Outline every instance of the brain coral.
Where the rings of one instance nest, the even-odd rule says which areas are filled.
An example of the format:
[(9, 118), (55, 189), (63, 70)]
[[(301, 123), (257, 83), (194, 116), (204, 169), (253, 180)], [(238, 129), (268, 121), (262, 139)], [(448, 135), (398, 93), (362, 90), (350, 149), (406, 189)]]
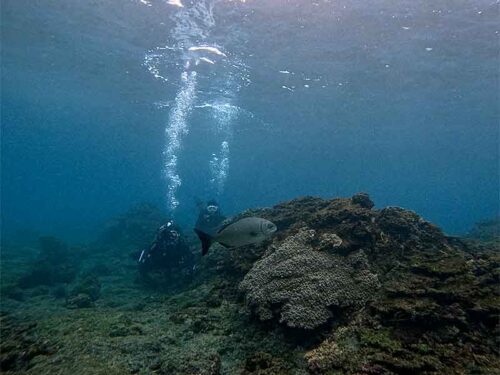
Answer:
[(278, 314), (280, 322), (292, 327), (312, 329), (326, 322), (332, 315), (331, 307), (361, 306), (374, 295), (379, 286), (378, 277), (369, 270), (366, 256), (361, 249), (346, 256), (316, 250), (314, 246), (316, 234), (314, 230), (304, 227), (295, 234), (287, 238), (276, 248), (254, 264), (241, 283), (240, 288), (245, 292), (248, 305), (262, 320), (267, 320)]

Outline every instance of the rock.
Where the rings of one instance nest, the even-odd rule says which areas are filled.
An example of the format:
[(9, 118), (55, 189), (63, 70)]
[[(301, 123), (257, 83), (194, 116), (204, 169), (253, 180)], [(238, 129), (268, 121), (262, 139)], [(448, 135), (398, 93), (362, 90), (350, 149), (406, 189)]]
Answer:
[(218, 293), (214, 292), (215, 293), (212, 293), (207, 297), (206, 302), (207, 307), (212, 308), (216, 308), (220, 307), (223, 299), (222, 293)]
[(360, 206), (363, 208), (371, 209), (374, 205), (374, 204), (369, 197), (370, 196), (366, 193), (356, 193), (351, 199), (352, 203)]
[(67, 245), (58, 239), (53, 237), (41, 237), (39, 240), (39, 252), (38, 259), (32, 265), (30, 270), (19, 279), (18, 284), (19, 287), (25, 289), (37, 287), (43, 285), (50, 286), (56, 283), (68, 283), (75, 279), (78, 269), (77, 262), (72, 258), (73, 250), (70, 252)]
[(25, 289), (37, 287), (43, 285), (50, 286), (56, 283), (67, 283), (72, 281), (75, 277), (78, 269), (72, 264), (61, 264), (54, 266), (44, 260), (41, 260), (34, 263), (31, 270), (19, 279), (18, 284), (20, 288)]
[(153, 239), (157, 228), (163, 224), (166, 218), (158, 208), (148, 203), (143, 203), (133, 207), (121, 216), (117, 217), (109, 222), (100, 237), (100, 243), (115, 249), (120, 249), (122, 254), (124, 249), (127, 251), (131, 250), (135, 250), (148, 246)]
[(289, 368), (282, 359), (273, 357), (271, 354), (264, 352), (256, 352), (250, 357), (246, 359), (242, 373), (242, 375), (248, 375), (252, 374), (267, 375), (289, 374), (290, 370)]
[(92, 301), (96, 301), (99, 298), (100, 294), (101, 285), (97, 277), (93, 276), (88, 276), (83, 279), (79, 281), (79, 282), (73, 289), (69, 295), (74, 296), (81, 294), (89, 296)]
[(30, 292), (31, 297), (41, 296), (45, 296), (49, 294), (50, 293), (50, 289), (46, 286), (45, 285), (41, 285), (41, 286), (34, 287), (31, 291), (31, 294)]
[(76, 295), (69, 298), (66, 303), (66, 307), (71, 309), (82, 308), (89, 308), (94, 306), (94, 303), (92, 299), (89, 295), (81, 293), (81, 294)]
[(196, 334), (209, 331), (211, 329), (210, 322), (202, 318), (203, 319), (197, 319), (193, 321), (190, 327), (191, 330)]
[(143, 334), (143, 332), (142, 328), (138, 325), (121, 324), (117, 324), (112, 326), (110, 331), (109, 334), (110, 337), (122, 337), (135, 335), (139, 335)]
[(67, 296), (67, 292), (66, 288), (62, 285), (59, 285), (54, 288), (51, 293), (53, 297), (59, 299), (66, 298)]
[(218, 375), (220, 374), (221, 366), (221, 359), (219, 355), (220, 354), (213, 354), (210, 358), (211, 363), (209, 368), (206, 372), (206, 375)]
[(33, 360), (39, 356), (48, 356), (56, 353), (56, 349), (47, 338), (39, 336), (36, 332), (36, 323), (27, 323), (19, 321), (11, 316), (2, 314), (0, 317), (0, 348), (0, 371), (3, 373), (24, 373), (31, 365)]
[(334, 249), (341, 246), (343, 242), (343, 241), (337, 234), (333, 233), (323, 233), (320, 238), (319, 248), (326, 250), (329, 250)]
[(87, 276), (95, 276), (93, 277), (107, 276), (111, 275), (112, 271), (110, 267), (106, 264), (100, 263), (96, 263), (98, 264), (95, 264), (89, 268), (85, 272)]
[(23, 290), (16, 285), (6, 285), (2, 286), (0, 295), (20, 302), (24, 300), (25, 296)]
[(162, 361), (158, 358), (154, 358), (151, 362), (149, 366), (149, 369), (154, 371), (159, 370), (162, 366)]
[(495, 219), (487, 220), (476, 223), (472, 229), (469, 232), (466, 237), (471, 239), (478, 240), (483, 242), (487, 242), (498, 245), (500, 244), (500, 217)]

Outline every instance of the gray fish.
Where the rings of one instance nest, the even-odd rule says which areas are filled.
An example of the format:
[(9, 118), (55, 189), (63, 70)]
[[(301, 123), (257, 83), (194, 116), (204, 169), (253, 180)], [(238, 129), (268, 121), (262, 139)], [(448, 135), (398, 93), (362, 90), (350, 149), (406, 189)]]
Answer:
[(198, 228), (194, 228), (202, 243), (202, 255), (206, 254), (213, 243), (217, 242), (226, 247), (231, 248), (235, 248), (247, 245), (261, 242), (274, 233), (277, 229), (275, 224), (265, 219), (256, 217), (246, 217), (219, 227), (214, 233), (210, 234), (204, 232)]

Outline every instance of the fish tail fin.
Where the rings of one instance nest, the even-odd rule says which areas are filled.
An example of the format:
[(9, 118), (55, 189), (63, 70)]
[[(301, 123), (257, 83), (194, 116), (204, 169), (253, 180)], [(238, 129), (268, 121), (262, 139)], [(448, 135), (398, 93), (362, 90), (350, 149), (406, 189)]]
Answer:
[(202, 244), (202, 256), (206, 255), (212, 243), (213, 239), (213, 237), (206, 233), (196, 228), (194, 230), (195, 232), (198, 236)]

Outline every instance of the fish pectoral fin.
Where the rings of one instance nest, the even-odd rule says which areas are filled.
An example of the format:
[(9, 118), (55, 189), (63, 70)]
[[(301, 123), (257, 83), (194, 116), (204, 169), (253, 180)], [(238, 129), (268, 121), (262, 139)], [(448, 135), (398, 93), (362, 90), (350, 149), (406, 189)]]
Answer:
[(233, 246), (220, 242), (219, 243), (226, 248), (232, 248)]
[(251, 237), (257, 237), (258, 235), (258, 233), (256, 232), (251, 232), (249, 233)]

